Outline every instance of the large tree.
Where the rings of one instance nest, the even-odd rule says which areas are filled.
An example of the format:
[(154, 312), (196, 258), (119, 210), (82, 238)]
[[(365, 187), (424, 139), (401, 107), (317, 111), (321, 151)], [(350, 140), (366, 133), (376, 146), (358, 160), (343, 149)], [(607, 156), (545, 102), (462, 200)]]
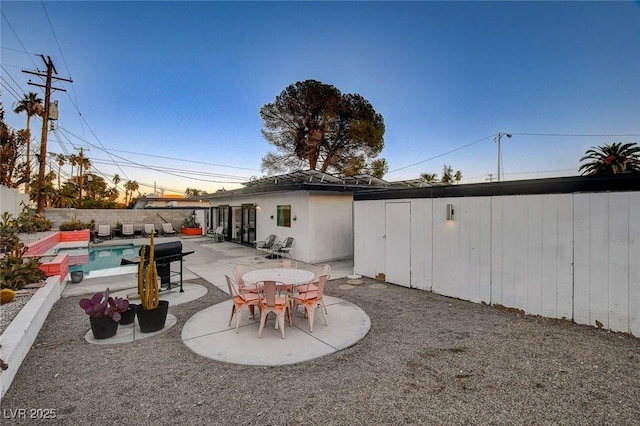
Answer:
[(13, 188), (16, 188), (25, 181), (24, 170), (26, 166), (25, 162), (21, 160), (26, 145), (27, 135), (25, 130), (14, 131), (4, 122), (4, 109), (0, 103), (0, 184)]
[(640, 171), (640, 147), (635, 143), (612, 143), (614, 144), (595, 147), (591, 147), (580, 160), (580, 162), (587, 161), (579, 167), (579, 171), (584, 175), (605, 174)]
[(343, 175), (354, 175), (364, 173), (375, 174), (380, 177), (389, 169), (384, 159), (374, 160), (384, 147), (384, 135), (385, 129), (383, 117), (375, 111), (370, 103), (359, 94), (342, 94), (336, 87), (313, 80), (305, 80), (291, 85), (278, 95), (273, 103), (266, 104), (259, 110), (263, 123), (262, 133), (266, 140), (275, 146), (278, 152), (270, 152), (262, 159), (262, 169), (270, 174), (274, 174), (303, 169), (317, 170)]
[(27, 114), (26, 125), (27, 141), (25, 179), (26, 183), (25, 189), (28, 194), (29, 192), (30, 170), (31, 170), (30, 157), (30, 144), (31, 138), (30, 125), (31, 117), (35, 115), (42, 115), (44, 109), (43, 104), (43, 100), (39, 98), (37, 93), (31, 92), (29, 94), (25, 94), (23, 99), (17, 102), (14, 107), (14, 112), (17, 114), (24, 112)]

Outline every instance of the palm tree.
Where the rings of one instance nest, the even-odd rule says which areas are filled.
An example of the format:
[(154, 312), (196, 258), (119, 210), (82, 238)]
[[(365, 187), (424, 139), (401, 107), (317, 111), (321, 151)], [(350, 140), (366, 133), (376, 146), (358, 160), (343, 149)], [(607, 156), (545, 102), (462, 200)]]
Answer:
[(438, 182), (437, 181), (438, 177), (437, 173), (422, 173), (419, 178), (428, 183)]
[(133, 192), (139, 189), (139, 184), (135, 181), (126, 181), (128, 182), (124, 185), (125, 191), (125, 204), (127, 207), (133, 197)]
[(65, 165), (67, 159), (65, 155), (61, 154), (57, 154), (55, 158), (56, 158), (59, 167), (58, 174), (58, 189), (62, 188), (61, 187), (60, 177), (61, 173), (61, 167)]
[(445, 164), (443, 168), (443, 175), (440, 181), (446, 184), (450, 184), (452, 183), (454, 178), (453, 175), (453, 170), (450, 166)]
[(35, 115), (42, 115), (44, 109), (42, 104), (43, 100), (39, 98), (37, 93), (31, 92), (27, 95), (25, 94), (23, 99), (17, 102), (14, 107), (14, 113), (19, 114), (22, 112), (26, 112), (27, 116), (26, 126), (27, 138), (27, 151), (25, 177), (26, 179), (25, 189), (28, 194), (29, 192), (30, 170), (31, 170), (30, 159), (30, 140), (31, 142), (30, 123), (31, 117)]
[(588, 161), (580, 166), (578, 170), (584, 175), (607, 174), (640, 171), (640, 147), (635, 143), (614, 143), (610, 145), (606, 144), (603, 146), (593, 147), (585, 152), (585, 156), (580, 159), (581, 162)]
[(462, 172), (459, 170), (457, 170), (454, 176), (456, 183), (459, 183), (461, 181), (462, 177)]
[(74, 167), (78, 165), (80, 160), (80, 158), (78, 155), (74, 154), (70, 154), (67, 158), (68, 158), (69, 163), (71, 166), (71, 175), (73, 178), (74, 168)]

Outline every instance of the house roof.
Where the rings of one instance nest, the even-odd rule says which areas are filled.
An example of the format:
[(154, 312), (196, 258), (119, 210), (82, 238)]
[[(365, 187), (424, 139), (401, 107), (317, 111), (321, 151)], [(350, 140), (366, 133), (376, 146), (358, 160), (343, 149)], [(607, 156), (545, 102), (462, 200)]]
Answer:
[(432, 185), (424, 187), (403, 187), (393, 186), (389, 188), (361, 191), (354, 195), (354, 201), (367, 200), (426, 198), (461, 197), (514, 195), (547, 194), (590, 192), (640, 191), (640, 173), (621, 173), (612, 175), (596, 175), (524, 180), (468, 184), (444, 185)]
[(208, 194), (199, 198), (206, 199), (212, 199), (238, 195), (249, 195), (273, 192), (303, 190), (311, 191), (356, 192), (367, 189), (377, 189), (390, 187), (391, 183), (369, 175), (361, 175), (345, 177), (339, 177), (315, 170), (303, 170), (295, 172), (279, 175), (253, 179), (248, 182), (243, 183), (244, 188), (227, 191), (223, 191), (212, 194)]

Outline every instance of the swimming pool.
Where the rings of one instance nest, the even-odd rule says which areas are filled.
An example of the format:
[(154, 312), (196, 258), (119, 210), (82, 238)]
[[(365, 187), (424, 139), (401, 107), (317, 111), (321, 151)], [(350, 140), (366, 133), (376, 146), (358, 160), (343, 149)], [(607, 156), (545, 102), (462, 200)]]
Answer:
[(95, 275), (96, 271), (101, 271), (110, 270), (115, 268), (123, 273), (129, 273), (131, 268), (127, 266), (121, 266), (121, 259), (124, 257), (130, 257), (137, 256), (139, 251), (139, 247), (132, 245), (125, 245), (127, 246), (95, 247), (88, 249), (62, 249), (58, 252), (64, 252), (69, 254), (70, 260), (70, 264), (69, 271), (83, 271), (85, 275)]

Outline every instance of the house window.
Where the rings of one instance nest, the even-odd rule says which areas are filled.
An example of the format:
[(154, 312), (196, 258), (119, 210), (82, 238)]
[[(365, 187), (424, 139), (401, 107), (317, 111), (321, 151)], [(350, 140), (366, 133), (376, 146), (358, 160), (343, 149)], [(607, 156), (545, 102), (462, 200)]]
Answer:
[(291, 227), (291, 205), (277, 205), (277, 226)]

